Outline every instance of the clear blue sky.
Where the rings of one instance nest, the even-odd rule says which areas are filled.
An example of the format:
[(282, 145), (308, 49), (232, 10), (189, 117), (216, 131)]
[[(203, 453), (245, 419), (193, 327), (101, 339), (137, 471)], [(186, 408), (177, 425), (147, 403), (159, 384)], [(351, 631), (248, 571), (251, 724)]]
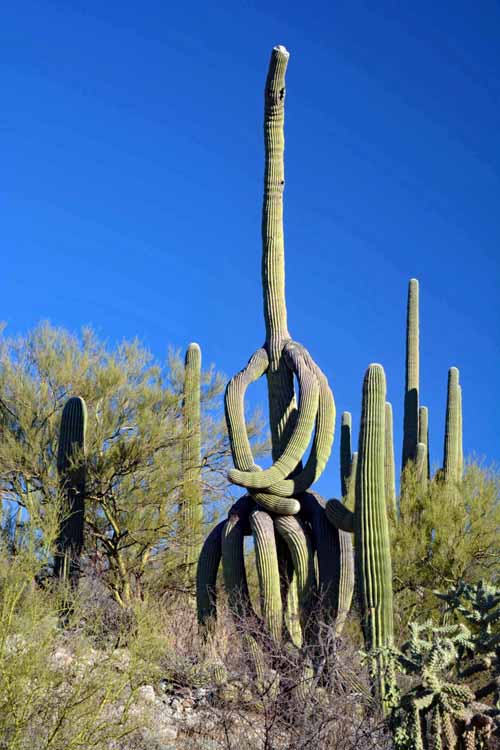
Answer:
[[(459, 366), (464, 396), (464, 450), (499, 460), (500, 114), (500, 4), (492, 0), (343, 2), (189, 2), (24, 2), (3, 6), (0, 32), (2, 291), (0, 317), (8, 321), (8, 333), (24, 332), (41, 319), (76, 330), (89, 323), (109, 342), (138, 335), (159, 358), (170, 344), (183, 349), (193, 339), (201, 344), (205, 363), (213, 362), (229, 375), (239, 370), (264, 338), (260, 277), (260, 219), (263, 165), (262, 125), (263, 85), (271, 46), (282, 43), (292, 52), (287, 77), (285, 222), (288, 312), (291, 334), (306, 346), (331, 380), (339, 413), (351, 409), (357, 434), (362, 376), (370, 361), (384, 364), (395, 415), (396, 458), (400, 460), (404, 367), (405, 304), (408, 278), (418, 277), (421, 287), (421, 401), (430, 407), (431, 463), (441, 462), (448, 366)], [(338, 492), (338, 425), (333, 457), (319, 487), (328, 497)], [(264, 388), (257, 388), (254, 399), (264, 398)]]

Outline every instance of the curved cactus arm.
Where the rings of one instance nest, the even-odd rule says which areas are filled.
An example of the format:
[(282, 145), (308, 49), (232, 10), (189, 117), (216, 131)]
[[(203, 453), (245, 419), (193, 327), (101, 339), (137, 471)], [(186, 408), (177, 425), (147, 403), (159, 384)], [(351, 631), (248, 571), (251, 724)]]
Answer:
[(247, 434), (244, 412), (244, 396), (249, 384), (254, 382), (266, 372), (269, 364), (268, 354), (262, 347), (255, 352), (244, 369), (229, 381), (225, 395), (225, 413), (233, 459), (236, 468), (245, 471), (258, 471), (259, 467), (255, 464)]
[(300, 519), (290, 516), (281, 516), (274, 519), (275, 529), (288, 546), (293, 562), (297, 586), (298, 601), (302, 631), (304, 635), (311, 625), (310, 621), (315, 592), (315, 577), (313, 548), (304, 524)]
[(345, 618), (350, 608), (354, 589), (354, 563), (351, 534), (341, 531), (327, 520), (325, 511), (326, 501), (314, 492), (305, 492), (300, 497), (301, 507), (303, 515), (310, 526), (311, 530), (313, 545), (316, 552), (318, 565), (318, 587), (319, 599), (327, 620), (336, 620), (335, 626), (336, 634), (340, 635)]
[(326, 517), (333, 526), (345, 532), (354, 533), (354, 513), (347, 508), (343, 503), (336, 499), (332, 499), (327, 501), (325, 509)]
[(339, 583), (338, 608), (335, 631), (338, 637), (341, 633), (350, 610), (355, 586), (354, 556), (353, 547), (353, 537), (351, 533), (339, 530), (340, 558), (342, 562), (341, 567), (341, 573)]
[(281, 496), (266, 492), (253, 492), (252, 495), (257, 504), (265, 510), (280, 515), (296, 515), (300, 510), (300, 502), (296, 499), (292, 497), (281, 497)]
[(244, 496), (229, 511), (228, 518), (222, 532), (221, 542), (222, 560), (224, 583), (228, 598), (230, 609), (240, 617), (248, 616), (252, 612), (246, 574), (244, 556), (244, 538), (246, 533), (250, 531), (249, 524), (249, 515), (255, 504), (248, 496)]
[(284, 348), (284, 354), (288, 366), (297, 376), (300, 391), (298, 413), (297, 420), (289, 440), (283, 452), (271, 468), (259, 472), (241, 471), (234, 469), (229, 471), (228, 476), (232, 483), (251, 489), (265, 489), (288, 476), (297, 466), (301, 460), (310, 441), (318, 408), (319, 386), (316, 376), (306, 364), (304, 356), (296, 345), (291, 343)]
[(198, 622), (202, 626), (210, 626), (211, 621), (215, 620), (217, 615), (216, 592), (216, 581), (222, 553), (222, 534), (226, 523), (226, 519), (215, 526), (206, 539), (202, 547), (197, 567), (196, 588)]
[(277, 550), (273, 521), (270, 515), (264, 511), (254, 509), (250, 514), (250, 522), (254, 540), (256, 564), (260, 588), (261, 614), (265, 625), (271, 637), (277, 641), (281, 639), (283, 616), (283, 609), (281, 595)]
[(313, 361), (306, 349), (301, 347), (306, 362), (310, 368), (316, 375), (319, 385), (319, 397), (314, 436), (310, 454), (303, 469), (290, 479), (285, 479), (269, 487), (269, 492), (286, 497), (292, 497), (306, 491), (322, 474), (330, 455), (334, 437), (335, 423), (335, 401), (327, 379), (320, 369)]

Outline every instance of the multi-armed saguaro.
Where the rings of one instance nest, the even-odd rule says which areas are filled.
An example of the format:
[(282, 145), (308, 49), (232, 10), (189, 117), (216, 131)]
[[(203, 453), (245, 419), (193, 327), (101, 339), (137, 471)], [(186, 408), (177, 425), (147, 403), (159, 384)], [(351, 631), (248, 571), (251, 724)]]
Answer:
[[(230, 511), (229, 518), (211, 533), (202, 551), (198, 568), (198, 595), (199, 615), (202, 622), (216, 611), (209, 591), (214, 588), (218, 561), (222, 556), (225, 582), (231, 601), (239, 601), (246, 609), (249, 605), (243, 560), (243, 537), (247, 532), (253, 534), (262, 605), (262, 616), (269, 633), (280, 638), (283, 620), (283, 597), (297, 598), (303, 624), (317, 583), (332, 615), (345, 607), (345, 592), (352, 591), (352, 553), (350, 538), (329, 525), (324, 516), (324, 500), (306, 491), (321, 474), (329, 457), (334, 433), (335, 411), (334, 399), (326, 378), (304, 347), (293, 341), (288, 330), (285, 297), (284, 242), (283, 227), (285, 74), (290, 55), (283, 46), (273, 48), (266, 82), (264, 120), (265, 158), (264, 195), (262, 217), (262, 274), (266, 336), (265, 344), (255, 352), (244, 369), (229, 382), (225, 398), (226, 417), (235, 469), (229, 472), (229, 481), (249, 491)], [(263, 471), (254, 461), (244, 419), (244, 398), (247, 386), (266, 373), (267, 377), (273, 465)], [(314, 431), (311, 452), (303, 466), (302, 461)], [(315, 580), (314, 553), (318, 558), (319, 580)], [(299, 384), (298, 405), (294, 389), (294, 374)]]

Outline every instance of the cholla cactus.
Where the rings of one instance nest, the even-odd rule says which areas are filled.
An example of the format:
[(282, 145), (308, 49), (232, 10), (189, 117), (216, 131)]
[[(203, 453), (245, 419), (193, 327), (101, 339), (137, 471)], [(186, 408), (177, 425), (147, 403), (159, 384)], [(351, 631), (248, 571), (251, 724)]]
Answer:
[(491, 695), (500, 715), (500, 587), (480, 581), (475, 584), (461, 582), (446, 593), (435, 593), (448, 604), (450, 611), (454, 612), (466, 621), (470, 630), (470, 641), (467, 648), (460, 651), (458, 673), (461, 678), (467, 678), (473, 675), (486, 677), (486, 681), (474, 691), (476, 698), (481, 699)]
[(453, 680), (450, 676), (459, 658), (460, 653), (472, 647), (471, 632), (464, 624), (436, 628), (430, 621), (423, 624), (410, 623), (410, 639), (403, 645), (400, 651), (394, 649), (390, 650), (390, 657), (396, 669), (412, 678), (413, 686), (396, 701), (391, 715), (394, 743), (397, 750), (430, 750), (436, 748), (455, 750), (462, 746), (473, 749), (485, 747), (484, 742), (491, 730), (493, 723), (488, 706), (477, 703), (475, 693), (466, 685)]

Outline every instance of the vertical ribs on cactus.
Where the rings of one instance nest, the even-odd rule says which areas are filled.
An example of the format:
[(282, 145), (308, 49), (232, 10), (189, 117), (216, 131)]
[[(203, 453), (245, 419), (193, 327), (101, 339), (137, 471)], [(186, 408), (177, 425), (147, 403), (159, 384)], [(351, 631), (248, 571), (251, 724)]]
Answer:
[(74, 586), (78, 581), (80, 570), (80, 558), (84, 541), (84, 504), (86, 471), (85, 466), (85, 444), (87, 421), (87, 408), (84, 400), (79, 397), (72, 397), (66, 403), (62, 412), (57, 459), (57, 468), (59, 476), (61, 494), (63, 499), (62, 518), (56, 545), (54, 564), (54, 576), (68, 579)]
[(384, 463), (385, 490), (388, 509), (393, 519), (397, 519), (397, 504), (396, 497), (395, 474), (394, 446), (393, 439), (393, 422), (392, 405), (388, 402), (385, 403), (385, 440)]
[(417, 279), (410, 279), (408, 290), (406, 334), (406, 357), (403, 437), (402, 469), (404, 470), (409, 460), (415, 461), (417, 451), (419, 411), (419, 285)]
[(455, 367), (450, 367), (448, 374), (447, 398), (445, 427), (443, 471), (445, 482), (452, 483), (458, 481), (459, 477), (460, 453), (461, 423), (460, 410), (460, 401), (459, 370)]
[[(244, 370), (229, 382), (226, 393), (226, 415), (235, 468), (228, 473), (230, 481), (245, 488), (253, 494), (258, 505), (272, 512), (289, 515), (299, 513), (300, 503), (279, 503), (277, 498), (293, 498), (307, 490), (323, 471), (330, 453), (334, 432), (335, 410), (333, 397), (326, 378), (304, 348), (292, 340), (288, 331), (285, 295), (284, 239), (283, 230), (285, 73), (290, 55), (284, 47), (278, 46), (272, 51), (265, 89), (264, 126), (265, 154), (264, 195), (262, 215), (262, 274), (266, 338), (264, 347), (255, 353)], [(254, 462), (245, 427), (243, 398), (247, 385), (265, 373), (267, 377), (273, 464), (269, 469), (261, 470)], [(314, 431), (310, 457), (303, 467), (301, 462)], [(299, 400), (297, 405), (294, 389), (294, 375), (298, 378)]]
[(419, 409), (419, 423), (418, 442), (424, 444), (426, 449), (426, 479), (430, 481), (430, 457), (429, 434), (429, 422), (428, 407), (422, 405)]
[(341, 422), (340, 449), (340, 459), (341, 489), (342, 497), (344, 500), (347, 496), (349, 481), (351, 476), (352, 464), (352, 418), (350, 412), (346, 411), (342, 413)]
[[(308, 632), (297, 632), (295, 621), (304, 627), (317, 590), (328, 602), (328, 610), (333, 618), (348, 609), (352, 594), (353, 564), (351, 538), (328, 526), (324, 513), (324, 502), (307, 491), (323, 472), (333, 444), (335, 417), (334, 397), (325, 376), (304, 347), (292, 339), (288, 330), (286, 302), (283, 223), (285, 74), (289, 57), (285, 48), (278, 46), (272, 50), (265, 88), (264, 121), (265, 161), (262, 218), (262, 278), (266, 341), (251, 357), (246, 366), (228, 382), (225, 397), (225, 413), (234, 466), (227, 474), (231, 482), (246, 489), (254, 506), (248, 517), (254, 544), (261, 599), (261, 613), (264, 626), (273, 639), (280, 639), (286, 623), (285, 603), (294, 626), (288, 628), (294, 643), (307, 641)], [(263, 470), (255, 463), (245, 424), (244, 401), (247, 387), (265, 374), (267, 379), (273, 466)], [(243, 559), (243, 535), (250, 530), (234, 519), (231, 514), (220, 533), (225, 582), (231, 604), (232, 592), (238, 591), (246, 599)], [(202, 570), (206, 554), (202, 551), (198, 572), (200, 623), (212, 606), (207, 599), (207, 584), (213, 585), (213, 569), (208, 577)], [(304, 455), (311, 442), (311, 452), (303, 464)], [(298, 384), (298, 400), (295, 393), (294, 376)], [(315, 570), (314, 554), (318, 562), (318, 575)]]
[[(377, 364), (371, 364), (364, 377), (355, 492), (355, 511), (351, 511), (337, 500), (330, 500), (326, 507), (326, 516), (333, 525), (342, 530), (354, 532), (356, 548), (355, 565), (357, 589), (362, 620), (362, 628), (367, 651), (380, 650), (392, 647), (393, 637), (393, 605), (390, 543), (385, 490), (385, 468), (386, 380), (383, 368)], [(375, 685), (384, 702), (389, 687), (386, 675), (386, 665), (383, 655), (379, 655), (374, 666)]]
[(199, 555), (202, 539), (203, 513), (201, 481), (201, 454), (200, 407), (201, 351), (197, 343), (191, 343), (186, 351), (183, 396), (183, 407), (184, 435), (182, 449), (182, 464), (183, 476), (182, 497), (179, 509), (179, 534), (183, 547), (183, 563), (186, 573), (186, 582), (189, 583), (194, 577), (194, 569)]

